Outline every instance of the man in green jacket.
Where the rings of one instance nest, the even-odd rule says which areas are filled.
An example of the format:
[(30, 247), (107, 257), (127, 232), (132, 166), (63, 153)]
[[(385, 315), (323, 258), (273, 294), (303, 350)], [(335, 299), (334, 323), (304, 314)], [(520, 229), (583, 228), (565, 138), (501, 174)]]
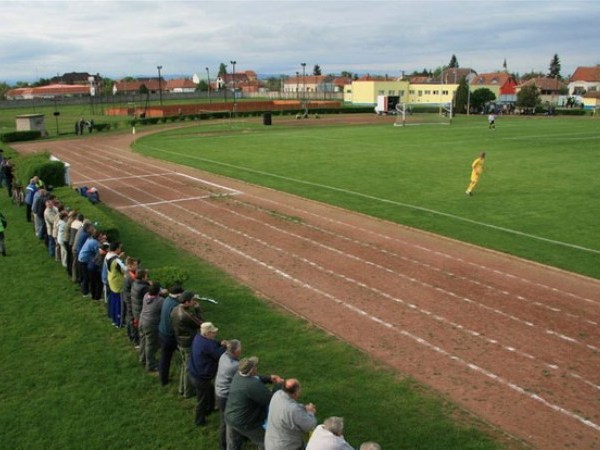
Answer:
[(227, 427), (227, 450), (240, 450), (245, 437), (256, 445), (261, 450), (265, 450), (264, 441), (265, 431), (264, 426), (272, 393), (264, 384), (271, 382), (281, 382), (281, 377), (274, 375), (267, 377), (258, 375), (258, 357), (245, 358), (240, 361), (237, 373), (233, 376), (225, 411), (225, 420)]

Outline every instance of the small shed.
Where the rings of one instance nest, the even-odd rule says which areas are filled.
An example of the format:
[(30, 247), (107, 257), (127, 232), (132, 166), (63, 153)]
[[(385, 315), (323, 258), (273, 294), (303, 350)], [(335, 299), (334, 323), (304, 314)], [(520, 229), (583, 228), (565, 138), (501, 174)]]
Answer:
[(30, 130), (40, 131), (44, 136), (46, 133), (44, 121), (45, 114), (25, 114), (21, 115), (16, 115), (16, 131), (32, 131)]

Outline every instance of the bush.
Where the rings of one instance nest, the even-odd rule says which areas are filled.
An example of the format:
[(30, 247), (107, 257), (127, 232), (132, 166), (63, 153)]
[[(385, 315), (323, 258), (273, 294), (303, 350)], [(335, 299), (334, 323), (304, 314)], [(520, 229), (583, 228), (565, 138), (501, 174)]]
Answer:
[(33, 140), (41, 138), (42, 134), (40, 131), (33, 130), (29, 131), (18, 131), (3, 133), (0, 138), (1, 141), (6, 143), (10, 142), (25, 141)]
[(107, 123), (96, 123), (93, 125), (93, 129), (97, 131), (107, 131), (111, 129), (111, 124)]
[(64, 165), (63, 161), (54, 161), (50, 160), (50, 154), (46, 151), (45, 153), (29, 155), (20, 155), (15, 159), (16, 177), (23, 185), (27, 185), (30, 179), (37, 174), (47, 185), (51, 185), (55, 187), (65, 186)]
[(168, 288), (174, 284), (178, 284), (182, 285), (188, 280), (190, 276), (188, 271), (179, 267), (167, 266), (162, 268), (153, 269), (150, 274), (150, 278), (154, 281), (158, 282), (163, 287)]
[(582, 109), (576, 108), (558, 108), (556, 109), (555, 110), (555, 114), (560, 115), (581, 116), (585, 115), (586, 111)]

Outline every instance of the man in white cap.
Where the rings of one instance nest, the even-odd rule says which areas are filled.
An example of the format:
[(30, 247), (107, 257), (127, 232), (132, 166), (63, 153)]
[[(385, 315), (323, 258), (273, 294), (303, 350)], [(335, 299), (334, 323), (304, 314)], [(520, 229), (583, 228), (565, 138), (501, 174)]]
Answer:
[(217, 341), (216, 336), (219, 329), (210, 322), (204, 322), (200, 327), (200, 332), (195, 335), (192, 344), (191, 353), (188, 366), (190, 379), (196, 391), (197, 401), (195, 413), (195, 422), (197, 426), (202, 426), (206, 425), (206, 416), (210, 414), (214, 409), (215, 405), (215, 397), (213, 381), (217, 372), (219, 359), (226, 349), (227, 341)]

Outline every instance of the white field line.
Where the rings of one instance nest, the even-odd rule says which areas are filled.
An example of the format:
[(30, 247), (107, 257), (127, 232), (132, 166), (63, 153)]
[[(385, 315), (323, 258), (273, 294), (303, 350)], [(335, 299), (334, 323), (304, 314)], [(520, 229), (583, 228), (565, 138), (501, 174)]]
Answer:
[[(597, 305), (600, 305), (598, 301), (591, 299), (541, 283), (532, 281), (525, 278), (502, 271), (449, 254), (420, 245), (413, 242), (406, 241), (368, 229), (317, 214), (295, 206), (292, 203), (283, 205), (278, 201), (261, 197), (256, 197), (267, 202), (309, 215), (329, 222), (383, 239), (390, 241), (396, 242), (454, 261), (470, 265), (478, 269), (488, 271), (506, 278), (519, 280), (519, 281), (564, 295), (574, 299), (580, 300)], [(251, 194), (245, 194), (250, 197), (255, 197)]]
[(215, 197), (212, 195), (204, 195), (206, 196), (201, 196), (184, 198), (172, 200), (156, 201), (157, 202), (143, 203), (137, 204), (118, 207), (116, 209), (120, 210), (136, 208), (143, 206), (155, 206), (165, 204), (170, 204), (174, 203), (206, 199), (208, 198)]
[(182, 155), (181, 153), (170, 151), (155, 147), (150, 146), (146, 146), (147, 148), (172, 155), (183, 156), (187, 158), (222, 166), (279, 179), (296, 183), (320, 188), (367, 199), (373, 201), (393, 205), (437, 215), (483, 227), (489, 228), (499, 231), (549, 243), (554, 245), (561, 246), (596, 254), (600, 254), (600, 250), (585, 247), (561, 241), (551, 239), (507, 228), (470, 219), (452, 214), (402, 202), (381, 198), (366, 194), (341, 188), (326, 185), (284, 176), (236, 165), (190, 155)]
[[(528, 392), (523, 388), (502, 378), (494, 373), (462, 359), (416, 335), (405, 330), (400, 329), (378, 317), (369, 314), (365, 311), (294, 277), (287, 273), (236, 248), (231, 246), (220, 240), (207, 235), (194, 228), (176, 220), (168, 215), (155, 210), (150, 207), (141, 205), (141, 207), (178, 226), (217, 244), (231, 252), (265, 268), (276, 275), (312, 291), (325, 298), (352, 311), (357, 314), (413, 340), (423, 346), (438, 353), (467, 368), (544, 405), (549, 408), (600, 432), (600, 425), (550, 402), (539, 396)], [(104, 184), (105, 188), (135, 204), (140, 203), (133, 199)]]
[[(426, 316), (476, 337), (512, 353), (518, 354), (528, 359), (541, 361), (548, 369), (557, 370), (561, 367), (545, 361), (519, 349), (501, 344), (498, 340), (486, 337), (485, 335), (423, 308), (405, 299), (398, 298), (388, 293), (335, 271), (324, 267), (299, 255), (288, 252), (263, 240), (254, 237), (237, 229), (233, 229), (211, 219), (207, 216), (197, 214), (192, 212), (193, 215), (229, 232), (237, 234), (248, 240), (254, 241), (278, 253), (286, 253), (290, 256), (322, 272), (341, 279), (360, 288), (370, 291), (376, 295), (405, 306)], [(492, 308), (469, 298), (405, 275), (383, 266), (313, 240), (278, 228), (242, 214), (212, 204), (208, 206), (220, 209), (242, 218), (256, 223), (296, 239), (304, 241), (339, 255), (373, 267), (440, 293), (457, 300), (463, 301), (530, 327), (538, 327), (533, 323), (519, 318), (496, 308)], [(600, 351), (600, 348), (581, 342), (576, 339), (551, 330), (546, 329), (545, 333), (579, 346), (583, 346), (595, 352)], [(600, 391), (600, 384), (599, 386), (577, 374), (572, 373), (565, 369), (567, 374), (582, 381)]]
[(163, 172), (165, 173), (160, 173), (140, 175), (135, 175), (119, 177), (105, 178), (96, 179), (83, 177), (78, 183), (92, 183), (99, 182), (118, 181), (132, 179), (138, 179), (152, 177), (158, 177), (169, 176), (175, 173), (173, 172)]
[[(536, 300), (530, 299), (506, 290), (499, 289), (489, 284), (482, 282), (477, 279), (472, 279), (455, 273), (422, 261), (393, 252), (382, 247), (377, 246), (333, 232), (325, 228), (302, 221), (300, 225), (351, 243), (404, 261), (444, 275), (483, 287), (490, 291), (504, 295), (532, 305), (546, 309), (554, 313), (559, 313), (565, 315), (574, 319), (583, 321), (595, 326), (599, 324), (588, 318), (571, 313), (566, 312), (559, 308), (553, 307)], [(272, 213), (272, 212), (255, 204), (238, 199), (237, 202), (248, 207), (256, 209), (266, 213)], [(387, 268), (383, 269), (390, 271), (396, 275), (405, 277), (405, 275)], [(377, 264), (370, 261), (364, 261), (365, 264), (377, 266)], [(296, 207), (294, 210), (299, 211)], [(299, 237), (303, 239), (307, 238)]]

